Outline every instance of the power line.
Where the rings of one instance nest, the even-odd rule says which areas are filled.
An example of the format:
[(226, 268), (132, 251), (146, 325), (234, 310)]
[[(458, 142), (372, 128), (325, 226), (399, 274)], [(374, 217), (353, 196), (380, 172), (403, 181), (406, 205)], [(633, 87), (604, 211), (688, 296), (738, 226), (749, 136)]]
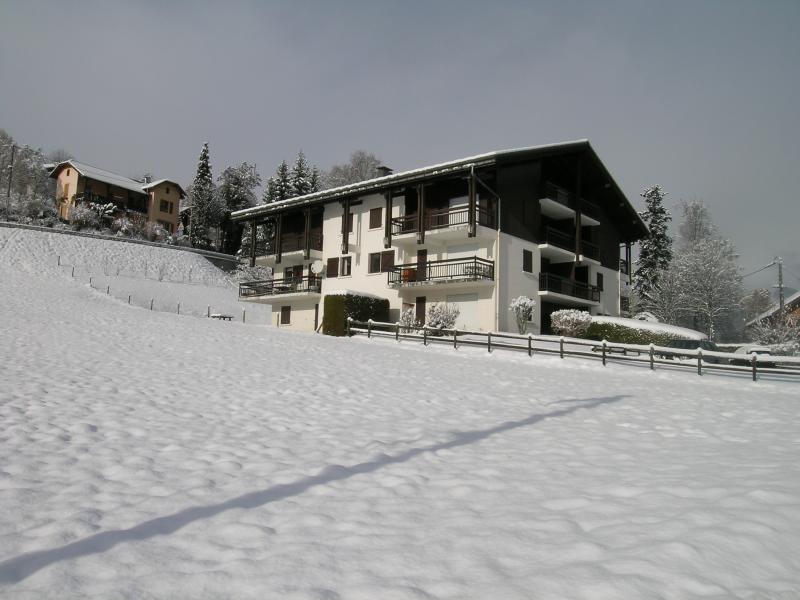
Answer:
[(760, 268), (757, 270), (742, 276), (743, 278), (748, 277), (771, 267), (775, 265), (777, 263), (774, 261), (769, 264), (765, 266)]

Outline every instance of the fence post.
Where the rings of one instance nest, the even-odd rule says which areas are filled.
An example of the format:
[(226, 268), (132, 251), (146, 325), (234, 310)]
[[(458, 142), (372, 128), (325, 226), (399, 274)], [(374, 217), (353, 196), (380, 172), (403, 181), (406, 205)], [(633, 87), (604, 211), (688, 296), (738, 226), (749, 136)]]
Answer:
[(752, 370), (752, 379), (754, 382), (757, 381), (757, 360), (756, 355), (757, 354), (753, 353), (751, 358)]
[(89, 282), (90, 287), (93, 287), (92, 281), (93, 283), (93, 279), (90, 275)]
[(180, 304), (182, 303), (178, 302), (177, 305), (177, 314), (180, 315)]
[(128, 303), (130, 306), (131, 302), (131, 295), (128, 295)]
[(532, 338), (531, 334), (528, 334), (528, 356), (531, 357), (532, 355)]
[(458, 331), (459, 330), (455, 329), (453, 331), (454, 340), (453, 338), (453, 345), (454, 349), (457, 349), (457, 339)]
[(153, 306), (154, 300), (155, 299), (151, 298), (150, 307), (151, 312), (153, 310)]
[(606, 342), (605, 338), (602, 342), (602, 362), (603, 366), (606, 366)]
[(371, 332), (372, 322), (373, 322), (371, 318), (369, 318), (367, 324), (367, 329), (368, 339), (371, 338)]
[(207, 318), (210, 318), (210, 305), (207, 305)]
[(58, 255), (58, 265), (60, 268), (60, 255)]
[(111, 294), (110, 293), (110, 285), (107, 285), (107, 295)]
[(651, 370), (654, 370), (654, 344), (652, 343), (651, 342), (649, 351), (650, 367)]
[(487, 335), (487, 349), (490, 354), (492, 352), (491, 339), (492, 334), (490, 330)]
[(243, 308), (242, 311), (242, 322), (243, 324), (246, 323), (246, 309)]
[(562, 335), (560, 338), (559, 344), (560, 342), (560, 351), (559, 349), (560, 354), (560, 358), (563, 359), (564, 357), (564, 338)]
[(396, 324), (396, 341), (400, 342), (399, 341), (400, 324), (399, 320)]
[(74, 276), (75, 267), (73, 266), (72, 268), (71, 277), (75, 277)]
[(346, 335), (349, 337), (351, 335), (350, 330), (352, 317), (347, 317), (346, 324)]
[(698, 348), (697, 361), (697, 367), (698, 375), (702, 375), (702, 348)]
[(427, 329), (425, 325), (423, 325), (423, 342), (426, 347), (427, 345)]

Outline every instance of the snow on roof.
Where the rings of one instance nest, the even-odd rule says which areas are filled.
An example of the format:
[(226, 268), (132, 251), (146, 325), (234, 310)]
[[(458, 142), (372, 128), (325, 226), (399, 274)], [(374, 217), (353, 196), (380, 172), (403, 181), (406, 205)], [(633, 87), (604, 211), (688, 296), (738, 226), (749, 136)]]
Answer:
[(475, 166), (483, 162), (490, 163), (495, 161), (498, 157), (543, 150), (565, 148), (577, 145), (589, 145), (589, 139), (585, 139), (542, 145), (495, 151), (415, 169), (409, 170), (355, 183), (349, 184), (264, 205), (260, 205), (233, 212), (231, 216), (235, 219), (240, 219), (250, 215), (256, 215), (261, 213), (272, 212), (279, 208), (310, 203), (316, 200), (369, 190), (411, 178), (426, 175), (434, 175)]
[(160, 179), (140, 186), (143, 190), (147, 190), (155, 187), (161, 184), (165, 183), (169, 183), (175, 185), (178, 189), (181, 195), (184, 197), (185, 193), (182, 187), (176, 182), (172, 180), (166, 179)]
[(50, 173), (50, 177), (55, 177), (59, 171), (68, 165), (74, 168), (82, 175), (88, 178), (141, 194), (146, 194), (146, 190), (161, 183), (168, 182), (172, 183), (178, 187), (182, 195), (185, 195), (180, 185), (173, 181), (164, 179), (149, 183), (145, 183), (84, 163), (71, 159), (60, 163), (55, 166)]
[(592, 322), (599, 323), (617, 324), (632, 328), (648, 331), (653, 331), (687, 339), (698, 340), (703, 340), (707, 339), (707, 335), (697, 331), (690, 329), (663, 323), (656, 323), (648, 321), (619, 317), (603, 316), (592, 316)]
[[(746, 323), (745, 326), (748, 327), (757, 323), (776, 314), (780, 309), (779, 302), (773, 305), (766, 311), (757, 316)], [(800, 305), (800, 291), (797, 292), (784, 300), (784, 304), (785, 308), (788, 308), (796, 302)]]

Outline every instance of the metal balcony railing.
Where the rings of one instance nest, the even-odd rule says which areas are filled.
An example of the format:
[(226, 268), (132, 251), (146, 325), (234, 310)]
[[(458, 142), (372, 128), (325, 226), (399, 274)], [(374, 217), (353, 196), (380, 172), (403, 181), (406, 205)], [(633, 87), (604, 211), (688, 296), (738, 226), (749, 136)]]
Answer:
[(539, 287), (540, 291), (547, 291), (595, 302), (600, 302), (600, 292), (597, 287), (574, 281), (549, 273), (541, 273), (539, 277)]
[[(425, 231), (447, 228), (452, 226), (465, 225), (469, 223), (469, 207), (464, 207), (452, 208), (428, 211), (423, 218), (423, 224)], [(418, 228), (418, 215), (414, 214), (391, 218), (392, 235), (398, 235), (416, 232)], [(476, 206), (476, 224), (492, 228), (496, 227), (495, 212), (485, 208)]]
[(571, 194), (565, 189), (551, 182), (546, 182), (544, 185), (543, 194), (542, 198), (547, 198), (565, 206), (571, 208), (570, 203)]
[(598, 261), (600, 261), (600, 249), (598, 245), (582, 240), (581, 243), (581, 253), (584, 257)]
[(388, 273), (388, 284), (393, 285), (412, 285), (424, 282), (431, 282), (438, 283), (451, 281), (469, 281), (494, 280), (494, 262), (475, 257), (466, 259), (450, 259), (398, 265), (393, 266)]
[(309, 293), (320, 293), (321, 287), (321, 278), (317, 276), (305, 276), (289, 277), (278, 279), (241, 283), (239, 287), (239, 298), (249, 298), (308, 292)]
[[(301, 251), (305, 249), (305, 233), (287, 233), (281, 236), (282, 244), (282, 253), (297, 251)], [(256, 242), (256, 256), (266, 256), (276, 254), (276, 248), (275, 239), (265, 241)], [(322, 233), (318, 231), (312, 231), (310, 235), (310, 250), (322, 251), (323, 243)]]
[(549, 226), (543, 228), (540, 238), (540, 244), (546, 244), (555, 246), (559, 248), (574, 252), (575, 246), (575, 240), (574, 235), (569, 234)]

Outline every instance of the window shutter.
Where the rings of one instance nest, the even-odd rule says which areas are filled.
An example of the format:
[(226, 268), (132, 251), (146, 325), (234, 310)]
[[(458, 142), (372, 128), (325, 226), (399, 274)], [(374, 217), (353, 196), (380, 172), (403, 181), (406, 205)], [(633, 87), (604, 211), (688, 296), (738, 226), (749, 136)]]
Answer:
[(532, 251), (528, 250), (523, 250), (523, 272), (533, 273), (533, 256)]
[(369, 225), (370, 229), (380, 228), (382, 224), (382, 207), (370, 209), (369, 218)]
[(603, 291), (604, 285), (603, 274), (599, 273), (597, 273), (597, 287), (599, 291)]
[(335, 258), (329, 258), (327, 262), (327, 269), (326, 273), (327, 277), (338, 277), (339, 265), (339, 258), (337, 257)]
[(392, 250), (381, 252), (380, 267), (381, 272), (387, 272), (391, 270), (394, 265), (394, 251)]

